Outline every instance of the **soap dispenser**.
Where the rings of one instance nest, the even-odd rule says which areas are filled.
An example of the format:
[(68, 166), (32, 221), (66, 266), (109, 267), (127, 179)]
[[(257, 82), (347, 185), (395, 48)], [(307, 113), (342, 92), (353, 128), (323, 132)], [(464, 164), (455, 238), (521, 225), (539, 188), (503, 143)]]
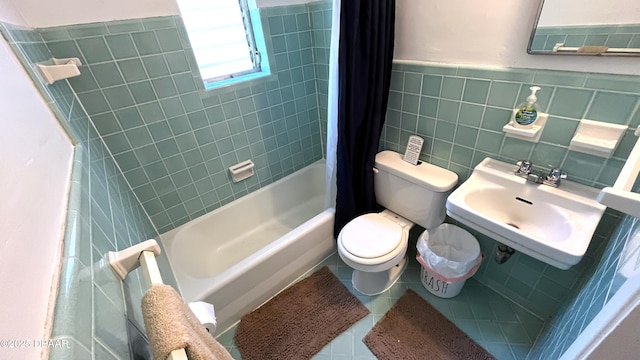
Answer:
[(537, 99), (536, 92), (540, 90), (541, 88), (537, 86), (530, 87), (531, 93), (526, 99), (526, 101), (518, 105), (513, 120), (512, 124), (514, 127), (527, 129), (532, 127), (538, 119), (540, 110), (537, 103)]

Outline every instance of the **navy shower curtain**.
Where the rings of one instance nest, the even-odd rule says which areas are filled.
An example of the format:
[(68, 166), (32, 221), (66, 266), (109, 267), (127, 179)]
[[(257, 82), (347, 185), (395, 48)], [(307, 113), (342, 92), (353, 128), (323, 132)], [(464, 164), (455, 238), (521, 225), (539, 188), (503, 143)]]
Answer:
[(395, 0), (342, 0), (340, 26), (338, 126), (337, 157), (337, 189), (334, 233), (336, 237), (346, 223), (361, 214), (378, 210), (374, 193), (373, 170), (380, 137), (385, 118), (388, 98), (393, 57), (395, 12)]

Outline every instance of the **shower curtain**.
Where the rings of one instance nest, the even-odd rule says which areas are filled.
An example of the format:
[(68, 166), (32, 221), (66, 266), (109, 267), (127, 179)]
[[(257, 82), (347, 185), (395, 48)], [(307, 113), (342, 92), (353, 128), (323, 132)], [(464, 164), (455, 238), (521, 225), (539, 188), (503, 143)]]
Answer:
[(375, 199), (373, 179), (373, 168), (386, 112), (393, 56), (395, 12), (395, 0), (349, 0), (341, 2), (340, 11), (340, 31), (338, 58), (337, 141), (336, 162), (337, 188), (334, 233), (336, 237), (344, 225), (353, 218), (361, 214), (379, 210)]

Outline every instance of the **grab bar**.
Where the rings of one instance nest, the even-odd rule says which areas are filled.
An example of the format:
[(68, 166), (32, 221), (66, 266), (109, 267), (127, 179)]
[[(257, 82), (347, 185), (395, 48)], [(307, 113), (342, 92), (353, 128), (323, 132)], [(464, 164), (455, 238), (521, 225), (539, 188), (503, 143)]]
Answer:
[[(116, 274), (124, 281), (129, 272), (139, 267), (141, 267), (146, 283), (149, 288), (155, 284), (163, 284), (162, 278), (157, 263), (156, 258), (161, 252), (160, 248), (155, 239), (151, 239), (138, 244), (118, 252), (109, 252), (107, 255), (109, 263)], [(185, 348), (172, 351), (167, 358), (167, 360), (188, 360)]]

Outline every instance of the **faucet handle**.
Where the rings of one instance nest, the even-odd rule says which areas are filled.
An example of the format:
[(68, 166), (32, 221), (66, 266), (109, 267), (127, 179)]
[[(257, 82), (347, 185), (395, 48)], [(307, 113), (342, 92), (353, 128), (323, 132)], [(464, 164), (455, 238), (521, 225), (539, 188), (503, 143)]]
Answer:
[(519, 167), (516, 173), (526, 175), (530, 173), (531, 171), (532, 165), (531, 161), (527, 160), (521, 160), (516, 163)]
[(562, 179), (566, 179), (567, 177), (567, 173), (558, 168), (552, 168), (546, 178), (546, 182), (550, 185), (555, 186), (557, 187), (560, 183), (561, 178)]
[(562, 179), (566, 179), (567, 177), (567, 173), (562, 170), (558, 168), (552, 168), (549, 173), (548, 178), (551, 179), (555, 179), (557, 180)]

